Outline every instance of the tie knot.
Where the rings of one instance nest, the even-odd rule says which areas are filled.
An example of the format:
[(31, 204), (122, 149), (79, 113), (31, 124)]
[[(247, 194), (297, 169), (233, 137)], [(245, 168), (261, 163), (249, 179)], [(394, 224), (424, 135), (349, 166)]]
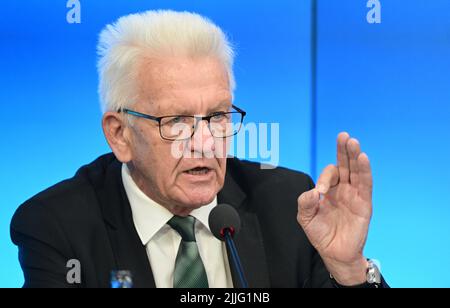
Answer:
[(183, 241), (190, 242), (195, 242), (195, 223), (196, 219), (195, 218), (191, 216), (183, 217), (178, 216), (174, 216), (166, 223), (181, 235)]

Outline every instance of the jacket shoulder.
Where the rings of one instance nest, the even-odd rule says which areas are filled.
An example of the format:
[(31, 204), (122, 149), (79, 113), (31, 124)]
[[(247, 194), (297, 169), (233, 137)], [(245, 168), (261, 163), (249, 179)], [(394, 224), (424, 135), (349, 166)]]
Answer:
[(56, 235), (51, 233), (56, 229), (55, 223), (66, 221), (70, 221), (74, 223), (78, 220), (88, 221), (91, 215), (95, 215), (97, 202), (95, 192), (95, 186), (102, 186), (105, 176), (106, 170), (110, 164), (117, 162), (112, 154), (108, 154), (100, 157), (91, 163), (80, 168), (72, 178), (64, 180), (41, 192), (32, 197), (19, 206), (12, 218), (11, 223), (11, 235), (15, 231), (23, 233), (33, 233), (36, 238), (51, 238)]
[(277, 167), (235, 158), (230, 158), (227, 163), (228, 163), (227, 170), (240, 185), (246, 188), (246, 192), (250, 195), (252, 191), (268, 188), (271, 190), (286, 190), (296, 194), (314, 188), (314, 183), (311, 177), (305, 173), (287, 168), (283, 167)]

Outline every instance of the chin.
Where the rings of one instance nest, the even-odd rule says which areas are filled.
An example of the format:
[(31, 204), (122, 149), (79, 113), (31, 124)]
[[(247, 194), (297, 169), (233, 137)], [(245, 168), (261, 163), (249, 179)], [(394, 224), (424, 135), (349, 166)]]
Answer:
[(192, 208), (198, 208), (202, 206), (207, 205), (213, 201), (217, 194), (216, 190), (210, 189), (208, 190), (195, 190), (189, 193), (188, 194), (185, 199), (183, 203)]
[(202, 206), (210, 204), (214, 199), (216, 196), (215, 194), (211, 196), (206, 196), (196, 197), (190, 200), (192, 201), (189, 203), (193, 205), (191, 206), (197, 207), (197, 208)]
[(176, 183), (175, 181), (174, 189), (170, 191), (172, 196), (172, 200), (177, 201), (179, 207), (195, 209), (211, 203), (217, 195), (217, 194), (221, 189), (223, 185), (217, 178), (215, 173), (211, 180), (195, 179), (184, 176), (180, 177)]

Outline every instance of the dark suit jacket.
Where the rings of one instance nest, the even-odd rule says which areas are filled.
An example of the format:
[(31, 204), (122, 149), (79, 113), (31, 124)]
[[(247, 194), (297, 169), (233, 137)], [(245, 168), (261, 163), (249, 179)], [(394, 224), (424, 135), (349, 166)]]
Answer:
[[(19, 247), (19, 258), (25, 277), (25, 287), (110, 287), (110, 270), (128, 270), (132, 273), (134, 287), (156, 287), (145, 248), (139, 238), (133, 223), (131, 209), (121, 180), (121, 164), (113, 154), (108, 154), (79, 169), (75, 176), (40, 193), (21, 205), (12, 219), (11, 228), (12, 241)], [(235, 239), (245, 273), (250, 287), (333, 287), (328, 273), (319, 255), (311, 245), (297, 221), (297, 198), (303, 192), (313, 188), (313, 181), (305, 174), (282, 168), (271, 170), (262, 170), (259, 164), (232, 159), (228, 160), (224, 187), (218, 195), (218, 203), (227, 203), (235, 207), (241, 217), (242, 229)], [(66, 263), (71, 259), (78, 259), (81, 265), (81, 284), (69, 284), (65, 278), (69, 270)], [(239, 286), (236, 274), (232, 268), (234, 286)]]

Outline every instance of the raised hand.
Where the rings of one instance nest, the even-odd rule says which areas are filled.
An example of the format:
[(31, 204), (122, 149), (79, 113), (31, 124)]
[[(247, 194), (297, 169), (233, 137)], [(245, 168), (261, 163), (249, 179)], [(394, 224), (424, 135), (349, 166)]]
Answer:
[(346, 133), (340, 133), (337, 142), (337, 165), (330, 165), (326, 167), (320, 176), (315, 188), (298, 196), (298, 215), (297, 219), (313, 246), (317, 249), (329, 271), (340, 284), (347, 285), (355, 285), (365, 282), (367, 263), (363, 255), (363, 250), (367, 237), (369, 225), (372, 213), (372, 174), (369, 160), (366, 154), (361, 152), (359, 142), (351, 137)]

